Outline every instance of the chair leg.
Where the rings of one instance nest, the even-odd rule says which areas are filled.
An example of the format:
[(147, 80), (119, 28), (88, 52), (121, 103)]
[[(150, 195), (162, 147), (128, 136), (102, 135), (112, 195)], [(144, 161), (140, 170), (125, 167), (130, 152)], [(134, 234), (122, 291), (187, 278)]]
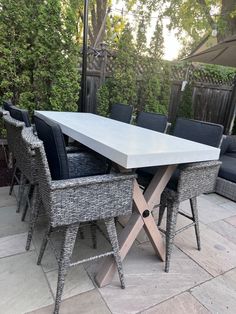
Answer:
[(34, 227), (38, 217), (40, 208), (40, 201), (39, 197), (38, 186), (34, 186), (34, 188), (32, 198), (32, 203), (30, 217), (29, 227), (27, 239), (26, 246), (26, 250), (29, 250), (33, 234)]
[(60, 255), (59, 265), (58, 276), (57, 290), (56, 297), (55, 301), (54, 314), (58, 314), (62, 296), (65, 280), (69, 266), (70, 266), (70, 262), (73, 251), (74, 246), (76, 239), (77, 234), (79, 227), (79, 225), (71, 225), (65, 230), (65, 234), (64, 238)]
[(97, 244), (96, 231), (97, 227), (96, 222), (92, 222), (90, 225), (91, 234), (92, 238), (92, 243), (93, 249), (96, 249), (97, 248)]
[(119, 250), (119, 246), (116, 229), (114, 219), (112, 218), (110, 218), (105, 220), (105, 223), (108, 234), (112, 247), (114, 253), (114, 257), (116, 262), (119, 276), (121, 284), (121, 288), (124, 289), (125, 287), (124, 276), (123, 272), (123, 268), (120, 254)]
[(50, 225), (49, 223), (49, 225), (43, 239), (40, 250), (37, 262), (37, 265), (40, 265), (45, 251), (48, 241), (48, 240), (53, 229)]
[(197, 199), (196, 197), (192, 198), (190, 200), (191, 209), (194, 223), (195, 223), (195, 232), (197, 243), (198, 250), (201, 250), (200, 236), (199, 221), (198, 216)]
[(26, 195), (26, 200), (25, 205), (23, 209), (22, 218), (21, 216), (21, 221), (24, 221), (28, 210), (30, 206), (31, 209), (32, 205), (30, 203), (32, 202), (32, 198), (34, 190), (35, 185), (30, 184), (29, 187), (29, 191), (27, 197)]
[(161, 203), (159, 208), (159, 212), (157, 226), (159, 227), (161, 224), (163, 216), (165, 212), (166, 206), (166, 199), (162, 197), (161, 199)]
[(12, 195), (13, 190), (15, 183), (15, 178), (17, 169), (16, 165), (14, 165), (12, 177), (11, 182), (9, 193), (9, 195)]
[(24, 190), (25, 180), (24, 176), (21, 172), (20, 179), (18, 194), (18, 204), (16, 212), (19, 213), (20, 211), (21, 206), (24, 194)]
[(178, 210), (179, 210), (179, 203), (177, 202), (175, 202), (171, 204), (167, 204), (167, 216), (166, 235), (166, 257), (165, 268), (165, 272), (169, 272), (170, 262), (171, 254), (172, 252), (176, 226)]

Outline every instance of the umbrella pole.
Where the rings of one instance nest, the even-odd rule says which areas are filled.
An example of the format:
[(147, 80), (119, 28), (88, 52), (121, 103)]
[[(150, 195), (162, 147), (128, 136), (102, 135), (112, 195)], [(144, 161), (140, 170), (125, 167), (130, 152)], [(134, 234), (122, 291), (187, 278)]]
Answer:
[(83, 38), (83, 44), (82, 61), (82, 65), (81, 84), (80, 103), (80, 111), (82, 112), (86, 112), (88, 111), (87, 104), (87, 56), (88, 48), (87, 44), (88, 30), (88, 8), (89, 0), (84, 0), (84, 19)]

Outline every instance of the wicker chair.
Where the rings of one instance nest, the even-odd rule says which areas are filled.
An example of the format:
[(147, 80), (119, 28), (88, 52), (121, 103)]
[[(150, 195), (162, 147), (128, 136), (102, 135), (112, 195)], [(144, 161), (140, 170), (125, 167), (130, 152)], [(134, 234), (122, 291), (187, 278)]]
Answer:
[(20, 140), (20, 136), (21, 132), (24, 127), (24, 123), (14, 119), (9, 115), (8, 114), (3, 116), (4, 123), (7, 133), (7, 139), (9, 152), (13, 155), (14, 165), (12, 180), (9, 193), (11, 195), (15, 184), (16, 182), (19, 186), (17, 197), (16, 195), (18, 205), (17, 206), (17, 212), (19, 212), (21, 204), (23, 193), (23, 175), (21, 172), (19, 163), (20, 161), (18, 157), (18, 155), (20, 151), (19, 146), (18, 144)]
[[(203, 193), (209, 193), (215, 191), (216, 180), (219, 169), (221, 163), (218, 161), (212, 161), (180, 166), (174, 173), (162, 195), (159, 213), (158, 226), (160, 226), (166, 207), (167, 210), (166, 247), (167, 254), (166, 259), (165, 271), (169, 272), (169, 267), (173, 241), (175, 234), (180, 232), (191, 226), (195, 226), (198, 248), (200, 251), (200, 241), (198, 217), (197, 205), (197, 201), (196, 197)], [(173, 135), (179, 137), (215, 147), (219, 147), (222, 138), (223, 128), (221, 125), (200, 121), (178, 118), (175, 127)], [(156, 167), (149, 167), (147, 168), (143, 168), (139, 178), (139, 182), (142, 186), (146, 187), (155, 173), (156, 171)], [(175, 226), (178, 212), (194, 222), (182, 229), (175, 232)], [(179, 210), (179, 203), (185, 200), (189, 200), (192, 213), (192, 218)]]
[[(39, 181), (39, 192), (45, 209), (49, 219), (49, 225), (43, 241), (38, 259), (38, 264), (40, 264), (51, 232), (56, 229), (64, 227), (64, 238), (61, 248), (60, 255), (56, 254), (59, 265), (57, 291), (54, 313), (58, 313), (66, 275), (69, 267), (91, 260), (109, 255), (114, 255), (116, 261), (122, 288), (125, 288), (121, 260), (119, 253), (119, 248), (114, 221), (114, 217), (130, 213), (132, 209), (132, 199), (134, 175), (121, 175), (117, 174), (109, 175), (105, 175), (53, 181), (51, 177), (43, 144), (26, 127), (22, 132), (22, 137), (28, 147), (33, 147), (37, 163), (37, 170)], [(71, 257), (80, 223), (90, 221), (100, 220), (104, 220), (112, 246), (112, 251), (104, 254), (80, 261), (71, 264)]]
[(163, 133), (166, 131), (167, 125), (167, 116), (160, 114), (153, 113), (147, 112), (140, 112), (138, 115), (136, 125), (141, 127), (149, 129), (155, 131)]
[(128, 123), (128, 124), (131, 122), (133, 110), (133, 106), (122, 104), (113, 104), (111, 107), (110, 118), (121, 122)]
[[(208, 161), (210, 162), (205, 162), (182, 165), (178, 168), (178, 179), (175, 187), (169, 188), (167, 187), (162, 194), (160, 208), (158, 226), (160, 226), (165, 208), (167, 208), (167, 216), (166, 231), (159, 229), (166, 234), (166, 256), (165, 271), (169, 272), (171, 254), (175, 235), (185, 230), (190, 227), (194, 226), (196, 237), (198, 250), (201, 250), (198, 218), (197, 201), (197, 196), (206, 193), (212, 192), (215, 188), (216, 180), (221, 163), (220, 161)], [(192, 223), (176, 231), (177, 214), (180, 214), (193, 221)], [(192, 217), (179, 210), (179, 204), (186, 200), (190, 200)]]

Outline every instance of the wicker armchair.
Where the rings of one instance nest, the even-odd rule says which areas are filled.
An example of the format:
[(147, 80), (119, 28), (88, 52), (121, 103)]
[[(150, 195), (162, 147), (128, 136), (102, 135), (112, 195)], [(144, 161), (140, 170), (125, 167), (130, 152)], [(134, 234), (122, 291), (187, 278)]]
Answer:
[(9, 152), (13, 155), (12, 156), (14, 162), (14, 166), (11, 185), (10, 187), (9, 194), (11, 195), (16, 182), (19, 186), (17, 197), (16, 195), (18, 205), (17, 208), (17, 213), (20, 209), (23, 193), (23, 175), (21, 172), (19, 163), (20, 161), (18, 157), (17, 159), (18, 154), (20, 151), (18, 143), (20, 139), (21, 135), (21, 132), (24, 127), (24, 123), (14, 119), (9, 115), (7, 114), (3, 116), (3, 119), (4, 123), (7, 133), (7, 139)]
[[(166, 235), (166, 258), (165, 271), (169, 272), (170, 261), (174, 238), (176, 234), (181, 232), (194, 225), (198, 250), (201, 250), (197, 206), (197, 199), (196, 197), (204, 193), (208, 193), (214, 190), (218, 173), (221, 163), (220, 161), (210, 161), (208, 162), (204, 162), (182, 165), (178, 169), (178, 179), (175, 187), (169, 188), (167, 187), (162, 194), (159, 215), (158, 226), (160, 226), (165, 208), (167, 208), (167, 216), (166, 231), (162, 230)], [(178, 213), (193, 221), (192, 223), (176, 231), (175, 230)], [(190, 200), (192, 216), (187, 215), (179, 210), (179, 204), (186, 200)]]
[[(49, 225), (42, 244), (38, 260), (38, 264), (40, 264), (51, 232), (57, 228), (63, 228), (64, 232), (64, 239), (61, 248), (60, 255), (56, 254), (59, 265), (57, 291), (54, 313), (58, 313), (66, 275), (69, 267), (87, 261), (97, 258), (109, 255), (114, 255), (116, 261), (122, 288), (124, 288), (124, 281), (121, 260), (119, 253), (119, 248), (114, 220), (114, 217), (130, 213), (132, 209), (132, 199), (134, 175), (121, 175), (117, 174), (111, 175), (100, 175), (96, 176), (54, 181), (52, 180), (43, 144), (30, 132), (26, 128), (22, 132), (22, 137), (27, 146), (34, 147), (35, 155), (37, 161), (37, 165), (39, 184), (39, 190), (43, 205), (49, 218)], [(71, 264), (70, 260), (78, 231), (81, 222), (100, 220), (104, 220), (112, 246), (112, 251), (98, 256)]]

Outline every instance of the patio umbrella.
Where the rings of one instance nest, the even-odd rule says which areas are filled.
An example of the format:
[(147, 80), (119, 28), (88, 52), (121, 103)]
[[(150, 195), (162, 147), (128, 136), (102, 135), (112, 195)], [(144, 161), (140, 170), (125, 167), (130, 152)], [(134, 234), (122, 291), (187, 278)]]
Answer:
[(231, 37), (230, 37), (214, 46), (201, 52), (190, 54), (187, 58), (183, 59), (187, 61), (200, 62), (221, 65), (225, 66), (236, 67), (236, 35), (235, 35)]
[[(202, 62), (204, 63), (220, 65), (232, 67), (236, 67), (236, 35), (234, 35), (217, 44), (210, 48), (198, 53), (190, 54), (187, 58), (183, 59), (187, 61), (198, 62)], [(232, 92), (230, 101), (231, 105), (228, 111), (228, 117), (229, 117), (227, 125), (225, 126), (225, 130), (226, 134), (231, 131), (233, 124), (236, 108), (236, 75), (234, 81), (234, 86)]]

